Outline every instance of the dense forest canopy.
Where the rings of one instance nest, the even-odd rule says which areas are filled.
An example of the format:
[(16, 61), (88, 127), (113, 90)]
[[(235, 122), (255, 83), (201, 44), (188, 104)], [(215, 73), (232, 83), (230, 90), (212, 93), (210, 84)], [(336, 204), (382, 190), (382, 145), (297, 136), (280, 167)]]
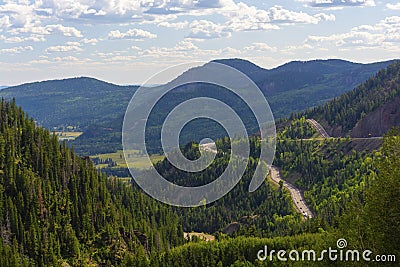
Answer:
[(0, 248), (2, 255), (0, 259), (0, 266), (52, 266), (67, 263), (74, 266), (81, 266), (95, 264), (126, 266), (128, 261), (133, 265), (145, 262), (149, 254), (168, 249), (183, 242), (183, 233), (177, 217), (169, 208), (148, 197), (138, 190), (113, 178), (108, 178), (95, 170), (91, 161), (87, 158), (80, 158), (64, 144), (59, 144), (57, 138), (46, 130), (35, 125), (33, 119), (29, 119), (15, 103), (1, 100), (0, 105), (0, 225), (1, 229)]

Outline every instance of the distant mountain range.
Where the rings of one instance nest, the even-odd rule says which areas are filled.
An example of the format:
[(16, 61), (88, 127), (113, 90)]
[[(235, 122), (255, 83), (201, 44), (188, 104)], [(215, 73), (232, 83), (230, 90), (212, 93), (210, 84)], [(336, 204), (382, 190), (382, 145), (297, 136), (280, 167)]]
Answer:
[(90, 125), (103, 122), (115, 118), (116, 114), (122, 114), (137, 87), (135, 86), (120, 86), (90, 78), (83, 77), (61, 80), (55, 80), (31, 83), (10, 87), (2, 90), (0, 96), (9, 99), (15, 98), (18, 105), (22, 106), (27, 113), (32, 117), (41, 125), (50, 129), (54, 127), (71, 125), (78, 126), (83, 129), (87, 129)]
[[(115, 144), (104, 150), (115, 149), (120, 145), (120, 135), (123, 115), (127, 106), (137, 87), (133, 86), (120, 86), (89, 78), (83, 77), (70, 79), (39, 82), (10, 87), (0, 91), (0, 96), (8, 99), (15, 98), (18, 105), (22, 106), (28, 114), (36, 119), (38, 123), (48, 128), (71, 125), (78, 126), (85, 132), (75, 143), (77, 151), (86, 154), (98, 152), (94, 147), (104, 141)], [(300, 61), (291, 62), (270, 70), (262, 68), (248, 61), (240, 59), (224, 59), (213, 61), (236, 68), (251, 78), (260, 88), (267, 99), (276, 118), (287, 117), (291, 114), (312, 107), (322, 105), (331, 99), (349, 91), (375, 74), (381, 69), (386, 67), (394, 61), (390, 61), (368, 64), (361, 64), (340, 60), (317, 60), (304, 62)], [(176, 99), (185, 99), (212, 92), (206, 88), (200, 86), (191, 90), (181, 90), (167, 103), (176, 105)], [(194, 68), (181, 75), (193, 74), (199, 68)], [(162, 106), (157, 113), (163, 115), (167, 109)], [(217, 130), (215, 137), (225, 135), (221, 131)]]

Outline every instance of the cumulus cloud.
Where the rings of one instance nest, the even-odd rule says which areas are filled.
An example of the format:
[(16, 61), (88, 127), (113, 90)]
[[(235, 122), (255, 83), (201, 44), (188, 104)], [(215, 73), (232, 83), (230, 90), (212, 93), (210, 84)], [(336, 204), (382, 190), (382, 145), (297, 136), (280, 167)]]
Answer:
[(277, 48), (276, 47), (272, 47), (265, 43), (256, 42), (252, 44), (252, 45), (244, 47), (244, 50), (247, 51), (252, 52), (256, 51), (267, 52), (276, 52), (277, 50)]
[(275, 6), (265, 10), (257, 8), (253, 6), (249, 6), (243, 3), (239, 3), (237, 6), (237, 10), (226, 13), (228, 20), (226, 24), (232, 31), (253, 31), (264, 30), (279, 29), (279, 24), (316, 24), (322, 21), (330, 21), (335, 20), (335, 16), (322, 13), (314, 15), (310, 15), (304, 12), (297, 12), (288, 10), (280, 6)]
[(68, 57), (55, 57), (53, 60), (57, 62), (75, 62), (79, 61), (79, 59), (75, 57), (71, 56), (66, 56)]
[(222, 49), (201, 49), (189, 40), (185, 40), (178, 42), (174, 47), (151, 47), (141, 51), (137, 53), (143, 58), (144, 57), (155, 58), (153, 59), (168, 61), (175, 60), (175, 61), (191, 59), (194, 60), (204, 60), (204, 57), (211, 59), (217, 57), (232, 57), (240, 55), (242, 52), (239, 50), (231, 47), (227, 47)]
[(10, 30), (9, 32), (14, 35), (21, 33), (29, 33), (39, 35), (49, 35), (54, 33), (64, 35), (62, 36), (71, 37), (83, 37), (82, 32), (77, 29), (73, 27), (67, 27), (60, 24), (52, 24), (50, 25), (42, 26), (26, 25), (26, 26), (22, 28), (18, 28)]
[(29, 51), (33, 51), (34, 50), (32, 46), (17, 46), (19, 47), (6, 48), (0, 49), (0, 54), (17, 54), (23, 52)]
[(190, 34), (186, 37), (193, 39), (210, 39), (226, 37), (230, 37), (231, 33), (229, 32), (225, 26), (206, 20), (194, 20), (190, 25)]
[(81, 42), (85, 43), (83, 44), (87, 44), (96, 45), (99, 41), (99, 40), (95, 38), (90, 39), (86, 38), (82, 39)]
[(349, 32), (324, 36), (309, 36), (306, 41), (307, 44), (322, 46), (329, 44), (333, 44), (336, 46), (369, 47), (381, 47), (385, 46), (390, 47), (398, 47), (398, 42), (400, 42), (400, 16), (391, 16), (393, 17), (388, 17), (382, 20), (378, 23), (374, 25), (363, 25), (352, 28)]
[(357, 7), (374, 6), (376, 5), (374, 0), (296, 0), (299, 2), (305, 2), (309, 5), (313, 7), (322, 8), (327, 8), (346, 7)]
[(230, 37), (232, 32), (245, 31), (257, 31), (274, 30), (281, 29), (279, 25), (302, 24), (316, 24), (322, 21), (334, 21), (336, 16), (323, 13), (312, 15), (302, 12), (298, 12), (287, 10), (280, 6), (275, 6), (265, 10), (250, 6), (244, 3), (238, 3), (235, 10), (231, 10), (222, 14), (228, 19), (225, 23), (219, 24), (206, 20), (194, 20), (189, 26), (191, 31), (188, 38), (195, 39), (208, 39)]
[(0, 17), (0, 31), (4, 31), (2, 30), (11, 26), (11, 25), (9, 16), (4, 16)]
[(159, 15), (166, 14), (192, 13), (203, 14), (208, 14), (213, 12), (213, 10), (224, 9), (231, 8), (235, 6), (235, 2), (232, 0), (143, 0), (140, 5), (146, 9), (145, 13), (150, 14), (155, 14)]
[(394, 4), (389, 4), (391, 3), (387, 4), (386, 3), (386, 7), (391, 10), (400, 10), (400, 3)]
[(157, 35), (141, 29), (131, 29), (126, 32), (120, 32), (119, 30), (115, 30), (110, 32), (109, 31), (108, 38), (113, 40), (118, 39), (130, 39), (140, 41), (140, 40), (149, 39), (153, 39), (157, 37)]
[(23, 37), (15, 36), (7, 37), (3, 35), (1, 39), (0, 37), (1, 40), (4, 40), (5, 43), (14, 43), (31, 42), (44, 42), (45, 40), (45, 38), (43, 36), (39, 35), (31, 35), (27, 37)]
[(47, 53), (68, 52), (79, 52), (84, 50), (80, 47), (82, 45), (78, 42), (68, 42), (64, 45), (54, 46), (49, 47), (44, 51)]
[(189, 24), (189, 22), (188, 21), (174, 22), (163, 21), (158, 24), (158, 26), (163, 27), (178, 29), (182, 29), (187, 27)]

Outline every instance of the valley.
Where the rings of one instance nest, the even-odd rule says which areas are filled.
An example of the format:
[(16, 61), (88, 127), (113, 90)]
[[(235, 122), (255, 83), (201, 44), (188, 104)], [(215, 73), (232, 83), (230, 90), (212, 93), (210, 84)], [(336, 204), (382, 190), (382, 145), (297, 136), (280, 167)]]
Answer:
[[(121, 134), (117, 132), (122, 106), (94, 112), (79, 125), (71, 108), (57, 115), (70, 125), (78, 125), (83, 132), (75, 132), (52, 134), (18, 107), (18, 98), (10, 101), (2, 100), (0, 107), (0, 217), (1, 233), (0, 240), (0, 266), (166, 266), (265, 266), (257, 257), (257, 252), (265, 246), (274, 250), (310, 249), (321, 251), (328, 247), (334, 247), (338, 238), (346, 238), (351, 249), (371, 248), (375, 253), (399, 255), (400, 250), (398, 233), (400, 176), (398, 151), (400, 147), (399, 132), (395, 127), (400, 125), (396, 107), (400, 91), (400, 64), (396, 61), (342, 94), (333, 96), (322, 106), (311, 105), (298, 111), (294, 106), (290, 113), (276, 121), (276, 145), (275, 158), (270, 170), (270, 179), (266, 178), (258, 190), (250, 193), (248, 190), (260, 157), (261, 141), (256, 131), (249, 137), (250, 151), (249, 161), (243, 177), (232, 190), (216, 202), (192, 208), (171, 207), (155, 200), (141, 190), (130, 177), (128, 167), (138, 169), (145, 175), (148, 167), (143, 153), (138, 150), (122, 151), (118, 145)], [(215, 143), (200, 144), (195, 140), (182, 144), (181, 150), (185, 157), (195, 160), (205, 151), (217, 155), (210, 166), (198, 173), (185, 172), (172, 165), (162, 154), (152, 153), (151, 160), (157, 171), (166, 179), (178, 185), (191, 187), (206, 184), (218, 178), (228, 165), (231, 141), (210, 127)], [(265, 71), (237, 60), (227, 60), (229, 64), (241, 68), (245, 66), (256, 81), (265, 75)], [(76, 88), (63, 96), (78, 93), (80, 81), (84, 87), (103, 86), (102, 82), (84, 78), (73, 81)], [(345, 63), (333, 61), (319, 61), (304, 65), (315, 68), (327, 65), (333, 69)], [(295, 71), (299, 66), (296, 62), (268, 72), (274, 73)], [(120, 90), (118, 97), (135, 91), (134, 87), (118, 87), (108, 84), (109, 90)], [(164, 103), (176, 104), (178, 95), (182, 101), (190, 95), (202, 96), (194, 91), (189, 94), (178, 93)], [(161, 105), (154, 116), (160, 116), (169, 109)], [(207, 124), (197, 123), (188, 130), (207, 128)], [(132, 165), (127, 165), (123, 155), (136, 158)], [(106, 106), (111, 103), (105, 97), (100, 104)], [(234, 164), (239, 165), (243, 158), (233, 158)], [(80, 142), (80, 151), (76, 155), (74, 146)], [(62, 140), (63, 137), (77, 137), (75, 141)], [(150, 139), (155, 152), (158, 144)], [(377, 128), (375, 121), (378, 115), (381, 119)], [(44, 86), (48, 94), (50, 89), (45, 81)], [(153, 123), (151, 130), (157, 129), (159, 125)], [(306, 265), (321, 266), (319, 262)], [(57, 85), (69, 81), (56, 81)], [(157, 135), (152, 131), (149, 138)], [(31, 89), (38, 90), (35, 83)], [(331, 262), (323, 261), (324, 266)], [(74, 96), (75, 101), (82, 101)]]

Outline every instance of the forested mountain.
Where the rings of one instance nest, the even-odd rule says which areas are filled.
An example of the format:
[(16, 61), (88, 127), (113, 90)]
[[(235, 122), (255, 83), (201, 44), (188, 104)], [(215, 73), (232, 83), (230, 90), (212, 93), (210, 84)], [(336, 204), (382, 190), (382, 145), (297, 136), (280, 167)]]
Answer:
[[(0, 266), (166, 266), (279, 266), (283, 264), (275, 257), (272, 262), (257, 260), (257, 252), (265, 247), (276, 250), (311, 249), (318, 251), (336, 246), (336, 239), (345, 238), (348, 242), (348, 249), (372, 250), (374, 254), (387, 254), (400, 255), (400, 238), (398, 234), (400, 209), (400, 156), (400, 131), (391, 130), (383, 139), (359, 140), (351, 138), (320, 139), (314, 128), (306, 121), (305, 113), (322, 120), (328, 106), (339, 102), (340, 97), (326, 106), (292, 116), (291, 120), (282, 121), (278, 126), (277, 147), (274, 165), (280, 168), (283, 177), (302, 190), (308, 205), (313, 209), (314, 217), (306, 220), (295, 210), (289, 193), (286, 189), (267, 180), (256, 192), (248, 193), (248, 186), (259, 157), (259, 139), (256, 135), (250, 138), (251, 156), (245, 174), (236, 187), (223, 198), (211, 204), (189, 209), (168, 207), (150, 198), (133, 184), (123, 183), (112, 177), (107, 178), (95, 170), (89, 158), (82, 158), (46, 130), (39, 127), (18, 108), (15, 102), (0, 101)], [(397, 62), (368, 81), (374, 86), (367, 86), (368, 82), (352, 91), (354, 105), (344, 105), (343, 109), (333, 109), (335, 114), (340, 110), (345, 118), (359, 118), (364, 96), (368, 96), (372, 107), (385, 106), (395, 98), (399, 87)], [(170, 180), (178, 184), (190, 186), (207, 183), (223, 172), (228, 162), (226, 154), (230, 148), (229, 140), (225, 138), (216, 141), (219, 150), (215, 161), (203, 173), (180, 172), (165, 160), (156, 164), (157, 170)], [(183, 231), (203, 231), (215, 234), (216, 241), (206, 242), (194, 238), (191, 242), (183, 241)], [(287, 262), (289, 266), (318, 266), (332, 264), (343, 266), (342, 262), (325, 261), (319, 262)], [(181, 149), (190, 159), (200, 156), (198, 144), (192, 142)], [(364, 261), (350, 263), (355, 266), (366, 266)], [(397, 266), (393, 262), (387, 266)]]
[[(120, 149), (122, 120), (128, 103), (137, 87), (133, 86), (119, 86), (88, 78), (71, 79), (40, 82), (11, 87), (0, 91), (0, 95), (8, 99), (16, 98), (17, 104), (22, 106), (27, 113), (35, 118), (39, 124), (51, 129), (64, 125), (79, 126), (85, 133), (73, 143), (77, 152), (82, 155), (110, 152)], [(215, 61), (238, 69), (250, 77), (261, 89), (266, 96), (276, 118), (288, 116), (292, 113), (325, 103), (328, 100), (350, 90), (373, 75), (380, 69), (387, 66), (391, 62), (383, 62), (371, 64), (360, 64), (339, 60), (319, 60), (303, 62), (295, 61), (270, 70), (264, 69), (250, 62), (239, 59), (227, 59)], [(179, 101), (198, 95), (208, 95), (214, 91), (209, 88), (200, 86), (195, 90), (182, 90), (165, 102), (166, 106), (159, 109), (159, 114), (164, 114), (169, 105), (175, 105)], [(221, 94), (221, 98), (227, 102), (232, 99), (228, 94)], [(183, 141), (191, 141), (193, 137), (183, 133)], [(219, 130), (215, 130), (216, 138), (224, 136), (224, 133)], [(181, 75), (194, 74), (196, 68)], [(205, 128), (212, 128), (207, 125), (200, 123)], [(152, 148), (157, 151), (157, 144)], [(197, 131), (201, 136), (202, 130)], [(107, 146), (101, 145), (107, 142)]]
[[(305, 115), (324, 121), (324, 116), (330, 111), (334, 114), (346, 114), (336, 125), (351, 123), (352, 119), (357, 122), (357, 118), (369, 117), (369, 112), (389, 106), (396, 110), (392, 101), (397, 99), (399, 87), (398, 63), (394, 63), (386, 69), (382, 70), (374, 77), (351, 92), (342, 96), (326, 105), (305, 113), (293, 115), (292, 120), (282, 121), (278, 124), (277, 148), (274, 164), (280, 168), (284, 178), (302, 190), (308, 204), (311, 208), (315, 217), (305, 224), (297, 221), (287, 221), (292, 229), (298, 229), (299, 233), (315, 233), (310, 235), (298, 236), (291, 236), (287, 238), (260, 239), (263, 235), (266, 225), (255, 224), (255, 229), (247, 228), (239, 235), (259, 237), (257, 238), (219, 238), (219, 242), (190, 244), (182, 246), (162, 255), (156, 262), (160, 266), (188, 265), (197, 266), (268, 266), (271, 262), (260, 262), (256, 257), (257, 250), (267, 243), (269, 249), (282, 248), (287, 251), (294, 248), (311, 247), (319, 251), (335, 244), (337, 238), (346, 238), (350, 248), (360, 250), (371, 249), (374, 254), (392, 254), (398, 260), (400, 249), (399, 245), (400, 237), (397, 232), (400, 209), (399, 159), (398, 152), (400, 148), (399, 131), (392, 130), (383, 140), (373, 138), (369, 139), (345, 138), (321, 139), (315, 129), (306, 120)], [(202, 214), (207, 212), (201, 210), (196, 213), (196, 226), (202, 221)], [(319, 266), (333, 263), (326, 261), (317, 263), (307, 262), (306, 266)], [(245, 210), (251, 210), (251, 205), (242, 204), (234, 209), (239, 210), (246, 206)], [(399, 123), (396, 113), (391, 113), (392, 121)], [(351, 265), (364, 267), (366, 263), (362, 261)], [(304, 262), (298, 264), (289, 262), (288, 266), (303, 266)], [(342, 106), (335, 106), (332, 110), (332, 103), (347, 103)], [(280, 266), (280, 262), (275, 258), (272, 266)], [(218, 209), (218, 202), (208, 209)], [(388, 266), (396, 266), (395, 262), (388, 262)], [(253, 158), (257, 160), (257, 153), (252, 153)], [(369, 105), (374, 108), (362, 110)], [(256, 138), (251, 138), (252, 142), (257, 143)], [(348, 266), (341, 263), (336, 266)], [(209, 215), (205, 218), (215, 218)], [(254, 196), (248, 195), (249, 200)], [(355, 96), (349, 100), (348, 96)], [(274, 221), (266, 218), (270, 222)], [(366, 114), (362, 115), (363, 110)]]
[(39, 125), (43, 126), (51, 130), (55, 127), (64, 126), (77, 126), (84, 130), (90, 125), (96, 124), (115, 119), (122, 115), (125, 110), (128, 103), (137, 87), (135, 86), (120, 86), (90, 78), (83, 77), (61, 80), (55, 80), (30, 83), (7, 88), (0, 91), (0, 96), (8, 100), (16, 99), (17, 104), (23, 108), (25, 112), (35, 119)]
[(148, 197), (138, 190), (113, 178), (108, 178), (97, 172), (88, 158), (81, 158), (63, 144), (59, 144), (56, 136), (50, 134), (47, 130), (35, 126), (33, 119), (29, 119), (15, 103), (1, 100), (0, 105), (0, 242), (0, 266), (86, 266), (139, 266), (146, 265), (149, 255), (183, 243), (183, 233), (178, 223), (178, 219), (171, 209)]
[[(375, 262), (375, 256), (384, 254), (385, 266), (397, 266), (400, 253), (400, 237), (397, 232), (400, 218), (400, 164), (398, 154), (400, 147), (400, 132), (393, 130), (385, 138), (380, 152), (358, 152), (349, 145), (350, 140), (314, 141), (307, 145), (299, 140), (281, 140), (286, 144), (276, 153), (281, 154), (276, 163), (283, 168), (285, 175), (296, 174), (292, 179), (297, 179), (299, 185), (309, 192), (306, 196), (308, 201), (312, 203), (316, 216), (305, 223), (280, 221), (291, 229), (299, 229), (304, 234), (270, 238), (261, 238), (262, 225), (248, 228), (237, 237), (232, 238), (222, 234), (217, 234), (217, 240), (212, 242), (198, 241), (183, 245), (151, 258), (151, 266), (158, 266), (283, 266), (379, 266), (372, 262), (364, 261), (360, 256), (360, 260), (329, 260), (326, 253), (323, 260), (280, 261), (275, 254), (273, 258), (261, 262), (256, 255), (267, 246), (269, 251), (285, 250), (286, 254), (295, 248), (300, 254), (311, 249), (315, 251), (317, 260), (329, 247), (336, 249), (338, 238), (346, 240), (346, 249), (359, 251), (361, 255), (366, 250), (372, 250), (371, 260)], [(198, 219), (206, 211), (200, 209), (196, 214)], [(308, 227), (298, 228), (301, 224)]]
[(394, 126), (400, 126), (400, 62), (398, 61), (381, 70), (374, 76), (353, 90), (334, 99), (323, 106), (317, 107), (305, 113), (306, 118), (314, 118), (324, 125), (330, 134), (334, 136), (344, 136), (349, 135), (353, 137), (362, 137), (381, 136)]
[(328, 100), (338, 96), (352, 89), (373, 75), (379, 70), (389, 65), (392, 61), (369, 64), (362, 64), (354, 63), (342, 60), (333, 60), (294, 61), (270, 70), (266, 70), (261, 68), (256, 68), (248, 62), (238, 59), (215, 61), (217, 62), (231, 66), (243, 72), (251, 78), (261, 89), (267, 98), (270, 104), (274, 114), (278, 118), (287, 117), (292, 112), (297, 112), (314, 106), (318, 106), (324, 104)]

